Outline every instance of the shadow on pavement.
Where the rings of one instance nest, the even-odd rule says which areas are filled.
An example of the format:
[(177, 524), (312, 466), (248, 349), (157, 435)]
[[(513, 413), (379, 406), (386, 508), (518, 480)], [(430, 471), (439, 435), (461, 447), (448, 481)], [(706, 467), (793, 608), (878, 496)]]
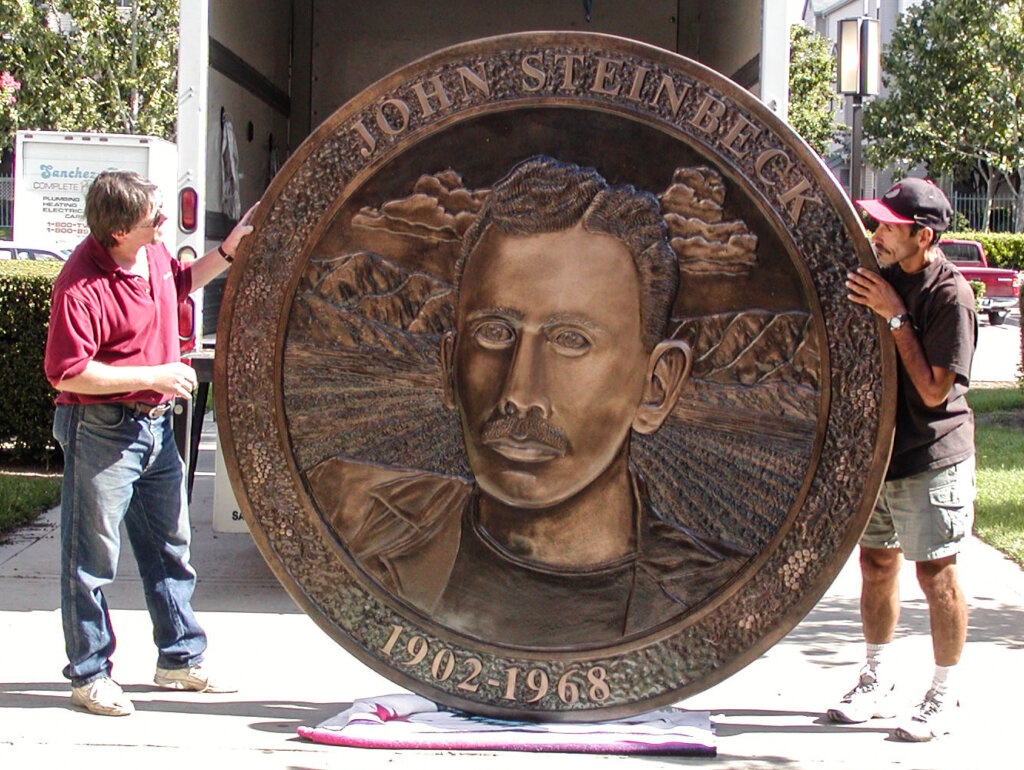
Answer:
[[(165, 698), (149, 699), (137, 696), (156, 693), (167, 694), (167, 690), (145, 685), (128, 685), (123, 688), (133, 699), (137, 712), (194, 714), (204, 716), (227, 716), (264, 720), (250, 725), (251, 729), (274, 733), (294, 733), (298, 726), (316, 724), (340, 712), (351, 704), (343, 702), (329, 703), (318, 703), (303, 701), (265, 701), (223, 700), (223, 696), (211, 696), (211, 701), (203, 702), (201, 693), (174, 693)], [(70, 704), (70, 692), (68, 683), (42, 682), (0, 683), (0, 709), (66, 708), (70, 710), (82, 711)]]
[[(711, 708), (710, 712), (718, 737), (722, 738), (745, 734), (770, 733), (809, 733), (813, 734), (834, 733), (847, 733), (852, 729), (867, 732), (889, 733), (891, 728), (877, 724), (867, 723), (859, 725), (838, 724), (831, 721), (821, 712), (809, 712), (755, 709), (726, 709), (718, 710)], [(764, 724), (765, 720), (780, 720), (778, 724)], [(797, 720), (804, 721), (811, 718), (811, 723), (793, 724)], [(746, 719), (750, 721), (736, 721)]]

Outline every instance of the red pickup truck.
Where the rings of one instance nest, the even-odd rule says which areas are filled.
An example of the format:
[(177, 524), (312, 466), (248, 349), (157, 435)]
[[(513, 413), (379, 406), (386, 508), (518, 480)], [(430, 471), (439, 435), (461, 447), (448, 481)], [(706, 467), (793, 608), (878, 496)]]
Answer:
[(938, 244), (950, 262), (956, 266), (968, 281), (982, 281), (985, 286), (985, 292), (980, 303), (982, 312), (987, 313), (990, 324), (1001, 324), (1012, 309), (1018, 306), (1021, 287), (1021, 276), (1017, 271), (1009, 269), (989, 267), (982, 244), (976, 241), (969, 240), (947, 239)]

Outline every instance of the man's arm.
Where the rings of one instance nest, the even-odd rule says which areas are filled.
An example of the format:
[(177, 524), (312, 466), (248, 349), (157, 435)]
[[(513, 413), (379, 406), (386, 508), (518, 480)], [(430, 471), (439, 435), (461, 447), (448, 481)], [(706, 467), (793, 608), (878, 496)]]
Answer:
[[(948, 369), (930, 365), (920, 341), (911, 324), (905, 324), (892, 332), (900, 358), (906, 371), (923, 402), (930, 407), (938, 406), (945, 402), (954, 383), (956, 374)], [(887, 321), (892, 317), (906, 312), (906, 306), (893, 287), (878, 274), (864, 268), (848, 273), (847, 286), (850, 300), (870, 308)]]
[(230, 263), (222, 256), (220, 249), (230, 257), (233, 258), (241, 242), (254, 229), (250, 223), (253, 214), (259, 202), (256, 202), (243, 216), (221, 244), (219, 248), (215, 248), (193, 263), (191, 270), (192, 278), (192, 291), (204, 286), (223, 272)]
[(185, 398), (190, 398), (197, 384), (197, 373), (191, 366), (180, 362), (149, 366), (113, 366), (89, 360), (84, 371), (75, 376), (52, 383), (57, 390), (90, 395), (103, 395), (144, 390), (152, 390), (162, 394)]

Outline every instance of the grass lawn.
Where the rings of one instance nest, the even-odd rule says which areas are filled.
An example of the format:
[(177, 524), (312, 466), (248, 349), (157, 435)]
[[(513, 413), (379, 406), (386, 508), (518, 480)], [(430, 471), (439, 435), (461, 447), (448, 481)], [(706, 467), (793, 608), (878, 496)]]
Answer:
[(982, 539), (1024, 567), (1024, 392), (1017, 388), (970, 391), (968, 398), (976, 414), (976, 443), (978, 470), (978, 499), (976, 509), (975, 533)]
[(41, 513), (57, 505), (60, 500), (60, 476), (49, 475), (29, 474), (21, 472), (0, 471), (0, 535), (17, 526), (29, 522)]

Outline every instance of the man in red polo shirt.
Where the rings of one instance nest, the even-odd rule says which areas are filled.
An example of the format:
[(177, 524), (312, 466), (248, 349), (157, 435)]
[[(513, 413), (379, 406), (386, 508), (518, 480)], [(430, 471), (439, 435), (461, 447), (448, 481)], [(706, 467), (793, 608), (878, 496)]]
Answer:
[(155, 683), (166, 688), (201, 691), (231, 691), (214, 686), (200, 664), (207, 640), (190, 607), (196, 577), (189, 560), (190, 531), (182, 461), (174, 441), (169, 409), (175, 397), (190, 398), (197, 382), (195, 370), (180, 361), (177, 316), (178, 302), (226, 269), (241, 241), (251, 230), (251, 208), (222, 244), (192, 264), (175, 261), (161, 241), (164, 221), (156, 185), (131, 171), (102, 172), (93, 182), (86, 198), (86, 217), (91, 233), (73, 252), (54, 285), (44, 368), (48, 379), (58, 392), (53, 432), (65, 454), (61, 510), (61, 603), (68, 664), (63, 671), (72, 684), (72, 702), (98, 715), (128, 715), (135, 707), (110, 675), (115, 640), (102, 588), (114, 580), (120, 547), (120, 523), (124, 523), (138, 565), (158, 649)]

